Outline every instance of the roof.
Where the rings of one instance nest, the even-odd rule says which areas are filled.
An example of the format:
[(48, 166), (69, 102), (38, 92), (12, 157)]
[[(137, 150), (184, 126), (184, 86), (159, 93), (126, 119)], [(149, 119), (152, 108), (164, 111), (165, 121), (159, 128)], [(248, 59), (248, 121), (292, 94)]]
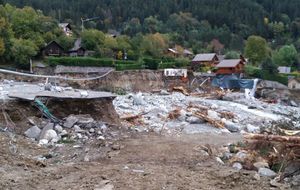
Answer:
[(192, 61), (212, 61), (213, 59), (216, 55), (216, 53), (208, 53), (206, 54), (197, 54)]
[(221, 67), (236, 67), (241, 61), (241, 59), (229, 59), (227, 60), (223, 60), (217, 65), (215, 66), (218, 67), (220, 68)]
[(289, 82), (293, 81), (293, 80), (299, 83), (300, 83), (300, 78), (296, 77), (289, 79)]
[(173, 52), (171, 53), (177, 54), (179, 52), (177, 50), (170, 48), (168, 48), (168, 51)]
[(69, 23), (59, 23), (59, 27), (66, 28), (64, 27), (69, 27), (70, 28), (71, 27)]
[(59, 44), (55, 41), (53, 41), (49, 42), (49, 43), (45, 45), (46, 46), (41, 49), (43, 49), (54, 43), (55, 44), (60, 47), (60, 48), (64, 50), (64, 48)]
[(82, 47), (81, 44), (82, 41), (81, 38), (80, 38), (76, 39), (76, 41), (74, 43), (74, 45), (72, 49), (69, 50), (71, 51), (76, 51), (81, 48), (86, 49)]
[(187, 55), (193, 55), (193, 53), (187, 49), (184, 49), (183, 53)]

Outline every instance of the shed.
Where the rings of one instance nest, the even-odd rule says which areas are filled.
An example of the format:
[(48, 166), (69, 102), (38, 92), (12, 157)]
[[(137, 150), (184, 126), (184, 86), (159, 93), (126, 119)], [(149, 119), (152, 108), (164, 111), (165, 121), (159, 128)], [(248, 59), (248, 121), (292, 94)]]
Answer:
[(299, 90), (300, 88), (300, 78), (293, 78), (289, 79), (288, 83), (288, 87), (291, 89)]
[(59, 23), (59, 26), (67, 36), (71, 36), (72, 34), (72, 28), (70, 24), (71, 23)]

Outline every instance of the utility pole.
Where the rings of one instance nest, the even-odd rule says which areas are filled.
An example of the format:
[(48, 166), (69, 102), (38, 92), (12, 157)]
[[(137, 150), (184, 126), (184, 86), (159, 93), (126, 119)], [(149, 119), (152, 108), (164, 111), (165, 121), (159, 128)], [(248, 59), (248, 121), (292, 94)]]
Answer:
[(85, 19), (81, 18), (81, 28), (83, 32), (84, 29), (84, 23), (87, 22), (95, 20), (100, 19), (100, 17), (92, 17), (94, 18), (89, 18)]

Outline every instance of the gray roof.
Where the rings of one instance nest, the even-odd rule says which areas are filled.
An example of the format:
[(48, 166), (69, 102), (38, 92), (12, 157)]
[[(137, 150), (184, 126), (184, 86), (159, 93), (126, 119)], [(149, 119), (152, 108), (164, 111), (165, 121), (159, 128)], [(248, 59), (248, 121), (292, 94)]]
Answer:
[(223, 60), (217, 65), (215, 66), (218, 67), (234, 67), (238, 65), (241, 61), (241, 59), (229, 59), (227, 60)]
[(68, 26), (70, 24), (68, 23), (59, 23), (59, 27), (64, 27), (64, 28)]
[(72, 51), (75, 51), (82, 47), (81, 44), (82, 41), (81, 38), (79, 38), (77, 39), (76, 40), (74, 43), (74, 47), (70, 50)]
[(110, 72), (109, 71), (114, 68), (108, 67), (87, 67), (71, 66), (67, 66), (58, 65), (55, 69), (55, 74), (73, 73), (77, 73), (88, 74), (96, 73), (98, 74)]
[(213, 59), (216, 55), (215, 53), (208, 53), (206, 54), (197, 54), (192, 61), (212, 61)]
[(187, 49), (184, 49), (183, 53), (187, 55), (193, 55), (193, 53)]

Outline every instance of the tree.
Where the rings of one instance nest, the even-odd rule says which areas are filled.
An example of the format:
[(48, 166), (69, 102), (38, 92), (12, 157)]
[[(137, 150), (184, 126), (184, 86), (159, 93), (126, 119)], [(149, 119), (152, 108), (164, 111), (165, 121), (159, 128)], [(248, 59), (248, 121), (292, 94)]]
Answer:
[(26, 67), (28, 68), (30, 59), (37, 54), (38, 47), (37, 49), (36, 45), (33, 42), (29, 40), (19, 39), (13, 39), (12, 53), (14, 57), (14, 60), (18, 67), (26, 68)]
[(282, 47), (277, 51), (275, 52), (273, 56), (273, 60), (276, 65), (285, 66), (294, 66), (297, 60), (297, 51), (294, 45), (286, 45)]
[(117, 49), (118, 44), (116, 39), (112, 37), (108, 36), (106, 36), (104, 42), (104, 44), (103, 44), (105, 48), (112, 49)]
[(2, 56), (4, 54), (5, 50), (5, 46), (4, 42), (2, 38), (0, 38), (0, 56)]
[(104, 44), (105, 36), (106, 35), (102, 32), (98, 30), (94, 29), (87, 29), (89, 30), (85, 30), (81, 33), (82, 43), (83, 47), (89, 50), (97, 50), (98, 48), (98, 46), (100, 46)]
[(278, 65), (274, 64), (271, 58), (268, 58), (264, 60), (261, 66), (263, 68), (261, 69), (269, 73), (270, 74), (277, 74), (278, 72)]
[(268, 57), (268, 45), (265, 39), (259, 36), (250, 36), (247, 40), (245, 48), (245, 55), (249, 58), (250, 62), (254, 65), (258, 65)]
[(141, 49), (144, 54), (149, 55), (155, 57), (161, 57), (168, 46), (167, 40), (165, 38), (162, 34), (158, 33), (154, 34), (149, 34), (144, 37), (141, 45)]
[(240, 53), (236, 51), (230, 51), (225, 54), (225, 59), (239, 59), (240, 57)]

